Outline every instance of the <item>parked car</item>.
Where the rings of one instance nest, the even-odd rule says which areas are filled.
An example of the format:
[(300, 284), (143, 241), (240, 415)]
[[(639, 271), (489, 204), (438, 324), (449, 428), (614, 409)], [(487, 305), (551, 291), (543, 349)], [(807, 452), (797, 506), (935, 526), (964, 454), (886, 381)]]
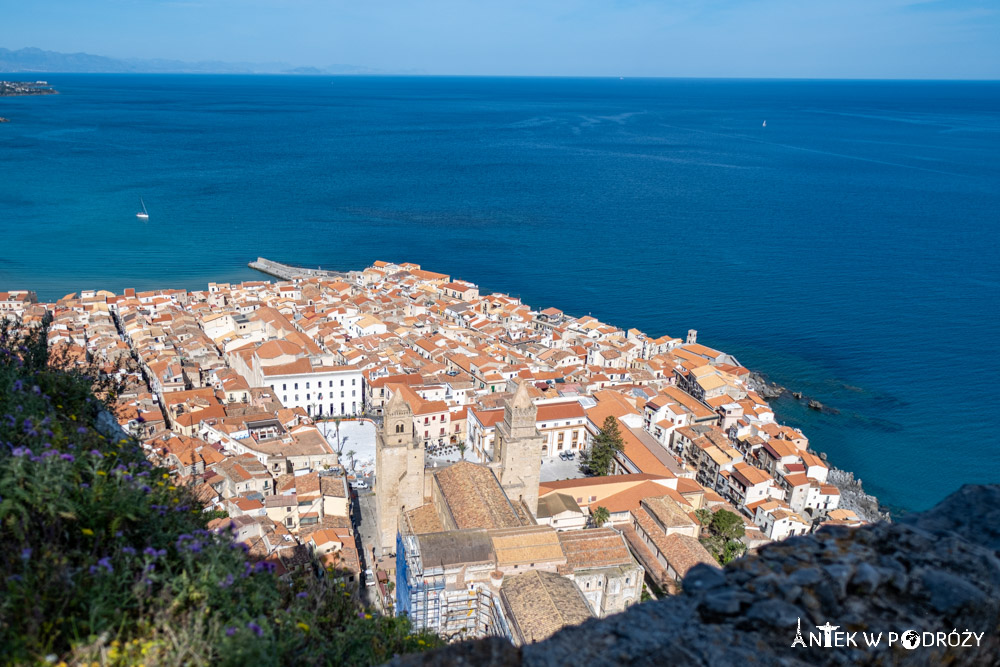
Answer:
[(370, 568), (365, 570), (365, 576), (366, 586), (374, 586), (376, 582), (375, 578), (371, 569)]

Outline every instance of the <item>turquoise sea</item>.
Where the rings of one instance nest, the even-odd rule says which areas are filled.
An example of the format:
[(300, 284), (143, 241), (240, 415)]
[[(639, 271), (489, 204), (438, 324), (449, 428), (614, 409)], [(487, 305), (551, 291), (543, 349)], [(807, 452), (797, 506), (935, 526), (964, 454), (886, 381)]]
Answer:
[[(0, 98), (0, 163), (0, 289), (31, 288), (48, 300), (82, 288), (204, 287), (207, 282), (259, 278), (244, 265), (257, 256), (329, 268), (359, 268), (379, 259), (410, 261), (522, 297), (533, 306), (551, 306), (659, 335), (699, 330), (699, 341), (732, 352), (747, 366), (840, 410), (840, 415), (817, 414), (791, 399), (775, 404), (781, 418), (804, 429), (814, 445), (896, 510), (929, 507), (965, 482), (1000, 482), (1000, 443), (993, 423), (1000, 366), (1000, 82), (280, 77), (37, 74), (60, 91), (59, 96)], [(151, 214), (147, 224), (134, 218), (142, 196)]]

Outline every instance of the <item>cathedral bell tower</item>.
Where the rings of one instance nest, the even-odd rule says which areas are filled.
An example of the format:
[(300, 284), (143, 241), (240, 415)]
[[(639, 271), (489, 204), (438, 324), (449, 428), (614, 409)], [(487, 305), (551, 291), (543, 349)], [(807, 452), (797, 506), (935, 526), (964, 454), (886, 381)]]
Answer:
[(496, 470), (501, 485), (513, 504), (522, 499), (534, 517), (537, 513), (537, 509), (543, 437), (536, 428), (537, 409), (531, 399), (527, 383), (521, 383), (512, 398), (506, 401), (504, 419), (496, 425), (492, 467)]
[(396, 547), (396, 537), (401, 513), (424, 504), (424, 475), (425, 455), (423, 443), (414, 430), (412, 410), (400, 391), (396, 389), (383, 409), (383, 422), (376, 435), (376, 476), (375, 491), (377, 502), (378, 539), (382, 555), (394, 552)]

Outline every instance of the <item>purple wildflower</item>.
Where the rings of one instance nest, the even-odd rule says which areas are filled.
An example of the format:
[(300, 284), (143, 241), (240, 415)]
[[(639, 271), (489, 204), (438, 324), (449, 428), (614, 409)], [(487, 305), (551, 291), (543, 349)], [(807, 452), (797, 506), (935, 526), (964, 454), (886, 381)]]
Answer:
[(148, 547), (143, 550), (143, 554), (149, 556), (153, 558), (157, 558), (157, 550), (152, 547)]
[(13, 390), (16, 391), (21, 391), (23, 387), (23, 382), (19, 379), (14, 382), (13, 386)]
[(75, 461), (75, 457), (71, 454), (66, 453), (68, 454), (62, 454), (60, 458), (67, 461), (71, 462)]
[(31, 456), (32, 453), (30, 449), (26, 448), (19, 447), (12, 450), (12, 455), (15, 457)]
[(257, 624), (252, 621), (247, 624), (247, 628), (251, 630), (258, 637), (262, 637), (264, 633), (262, 628)]
[(50, 457), (58, 455), (59, 453), (58, 451), (52, 450), (51, 449), (46, 451), (41, 455), (41, 458), (50, 458)]
[(218, 584), (220, 588), (227, 588), (234, 583), (234, 577), (230, 572), (225, 579)]
[(80, 488), (90, 488), (90, 487), (89, 483), (81, 483), (80, 486)]
[(26, 561), (30, 560), (32, 553), (32, 549), (29, 547), (27, 547), (21, 550), (21, 559)]
[(226, 636), (230, 637), (234, 636), (236, 632), (236, 628), (231, 626), (230, 626), (225, 629)]
[(109, 557), (105, 557), (98, 560), (98, 565), (106, 569), (109, 573), (114, 571), (110, 561)]
[(95, 449), (94, 449), (89, 452), (89, 453), (94, 456), (98, 458), (103, 458), (102, 454), (99, 450)]
[(129, 555), (135, 555), (137, 550), (130, 546), (126, 546), (122, 548), (122, 552)]
[(77, 432), (82, 434), (86, 434), (88, 431), (87, 427), (86, 427), (81, 426), (77, 428)]
[(148, 494), (153, 490), (147, 485), (141, 485), (143, 486), (139, 487), (141, 491)]
[(308, 593), (304, 591), (299, 593), (295, 596), (298, 598), (306, 598), (308, 597)]

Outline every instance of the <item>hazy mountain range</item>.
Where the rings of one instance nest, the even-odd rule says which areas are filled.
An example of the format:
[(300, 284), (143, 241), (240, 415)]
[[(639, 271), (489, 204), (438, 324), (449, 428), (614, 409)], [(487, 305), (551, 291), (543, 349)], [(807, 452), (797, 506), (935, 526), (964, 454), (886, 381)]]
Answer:
[(160, 59), (121, 59), (82, 53), (68, 54), (32, 48), (24, 48), (14, 51), (0, 47), (0, 73), (30, 73), (34, 72), (77, 73), (210, 73), (233, 74), (292, 74), (315, 75), (384, 74), (416, 74), (416, 71), (402, 71), (390, 72), (349, 64), (336, 64), (323, 67), (296, 67), (285, 63), (275, 62), (261, 63), (208, 61), (190, 62)]

